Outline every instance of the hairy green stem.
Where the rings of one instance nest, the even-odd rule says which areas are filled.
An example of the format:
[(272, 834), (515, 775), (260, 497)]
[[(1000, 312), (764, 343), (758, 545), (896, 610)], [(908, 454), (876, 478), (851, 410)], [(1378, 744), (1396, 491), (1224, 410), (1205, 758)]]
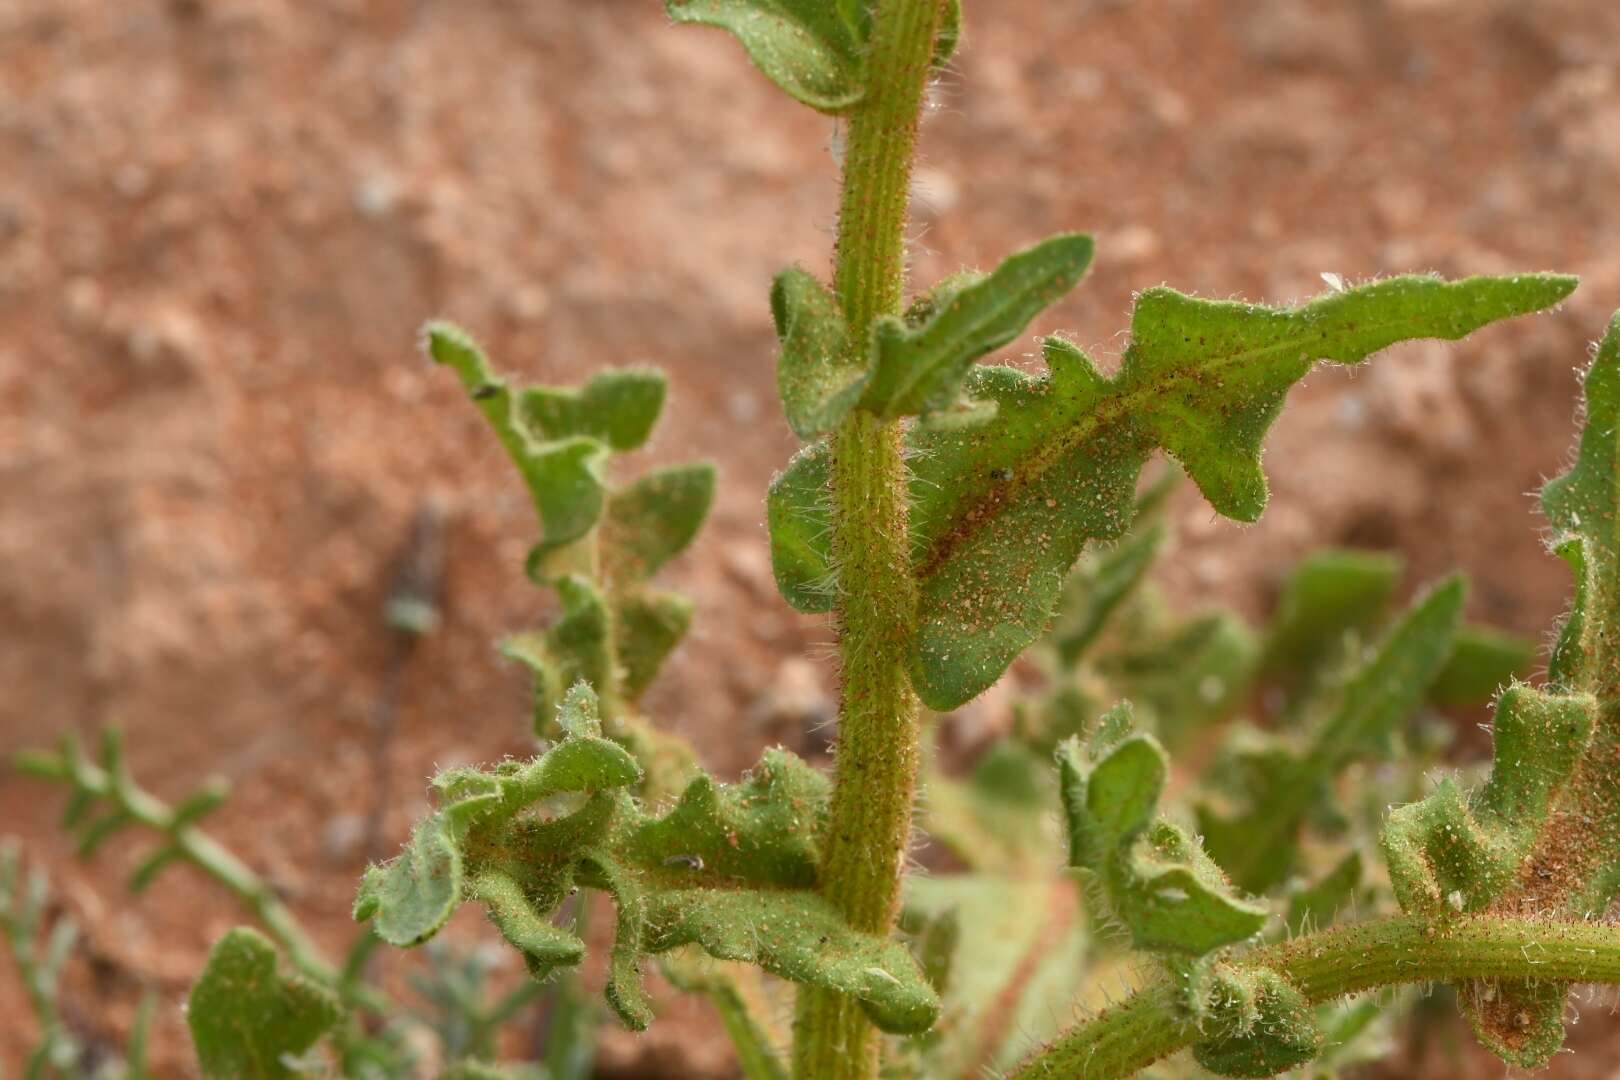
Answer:
[[(909, 840), (919, 755), (917, 705), (905, 664), (916, 616), (917, 592), (910, 566), (906, 484), (899, 425), (856, 410), (833, 435), (834, 552), (840, 567), (838, 609), (842, 681), (835, 785), (823, 872), (823, 892), (856, 930), (886, 935), (896, 916), (903, 859)], [(874, 318), (899, 310), (903, 292), (904, 242), (910, 176), (919, 116), (941, 13), (941, 0), (881, 0), (875, 10), (864, 98), (849, 117), (834, 282), (855, 349), (865, 347)], [(799, 996), (794, 1054), (794, 1074), (802, 1080), (868, 1080), (878, 1072), (878, 1035), (853, 998), (807, 988)]]
[[(1456, 982), (1480, 978), (1569, 982), (1620, 983), (1620, 927), (1599, 923), (1567, 923), (1479, 916), (1440, 921), (1412, 916), (1400, 916), (1345, 926), (1258, 949), (1233, 961), (1235, 967), (1271, 969), (1281, 975), (1313, 1004), (1383, 986), (1429, 982)], [(1178, 1005), (1178, 989), (1160, 979), (1073, 1029), (1020, 1063), (1007, 1080), (1053, 1077), (1110, 1080), (1127, 1077), (1207, 1036), (1190, 1023)]]

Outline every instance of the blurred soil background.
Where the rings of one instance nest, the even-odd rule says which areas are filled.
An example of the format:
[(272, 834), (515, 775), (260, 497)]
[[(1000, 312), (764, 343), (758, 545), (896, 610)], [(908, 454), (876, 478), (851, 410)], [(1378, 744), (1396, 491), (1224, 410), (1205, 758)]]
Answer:
[[(672, 401), (647, 461), (710, 456), (724, 469), (713, 522), (664, 579), (697, 599), (697, 628), (647, 701), (654, 718), (698, 743), (719, 773), (735, 776), (772, 741), (819, 753), (836, 692), (823, 623), (791, 614), (773, 590), (762, 523), (762, 487), (795, 447), (775, 405), (767, 280), (788, 262), (826, 270), (835, 208), (834, 124), (777, 93), (723, 33), (671, 27), (653, 0), (0, 0), (0, 752), (121, 725), (137, 775), (168, 798), (221, 774), (236, 792), (209, 827), (277, 886), (334, 952), (342, 949), (371, 806), (389, 790), (383, 846), (392, 851), (422, 808), (433, 768), (526, 751), (527, 680), (495, 657), (494, 639), (547, 613), (522, 573), (531, 515), (521, 487), (447, 373), (430, 369), (414, 348), (422, 319), (445, 313), (476, 331), (504, 371), (527, 380), (573, 382), (602, 365), (651, 360), (669, 370)], [(1360, 372), (1322, 371), (1298, 392), (1268, 447), (1273, 505), (1258, 527), (1225, 524), (1188, 493), (1166, 582), (1186, 607), (1226, 601), (1259, 618), (1291, 560), (1323, 542), (1402, 551), (1414, 585), (1456, 565), (1472, 574), (1471, 616), (1540, 637), (1567, 601), (1566, 572), (1545, 553), (1529, 494), (1569, 448), (1578, 368), (1620, 297), (1620, 15), (1612, 0), (968, 0), (966, 45), (935, 90), (917, 178), (913, 279), (924, 284), (1062, 229), (1095, 231), (1100, 255), (1086, 283), (1035, 328), (1069, 330), (1107, 365), (1119, 356), (1133, 291), (1164, 282), (1202, 294), (1294, 302), (1324, 290), (1322, 275), (1572, 270), (1586, 282), (1562, 312), (1486, 331), (1460, 347), (1406, 346)], [(86, 1036), (118, 1038), (143, 986), (158, 991), (160, 1075), (189, 1076), (179, 1003), (211, 940), (244, 917), (218, 889), (182, 868), (133, 901), (121, 881), (148, 845), (134, 832), (86, 865), (56, 827), (62, 794), (0, 773), (0, 833), (18, 834), (88, 934), (65, 1004)], [(434, 502), (446, 510), (442, 624), (403, 665), (392, 756), (378, 769), (373, 727), (395, 644), (380, 615), (415, 518)], [(603, 1070), (623, 1076), (727, 1076), (726, 1050), (700, 1008), (677, 1005), (646, 1037), (613, 1036)], [(1620, 1069), (1620, 1026), (1600, 1015), (1578, 1029), (1556, 1077), (1614, 1076)], [(32, 1035), (10, 965), (0, 961), (0, 1061), (14, 1069)], [(1461, 1063), (1392, 1061), (1383, 1075), (1499, 1075), (1497, 1063), (1468, 1056)], [(971, 707), (968, 723), (999, 724), (1005, 693)]]

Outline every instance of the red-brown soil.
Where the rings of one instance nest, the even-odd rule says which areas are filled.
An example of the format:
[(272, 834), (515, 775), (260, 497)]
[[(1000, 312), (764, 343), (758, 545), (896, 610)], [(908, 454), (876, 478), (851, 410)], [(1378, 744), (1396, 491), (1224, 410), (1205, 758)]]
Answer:
[[(435, 765), (523, 751), (526, 686), (490, 643), (545, 611), (519, 570), (531, 523), (522, 492), (451, 380), (418, 359), (413, 338), (424, 316), (447, 313), (477, 331), (506, 370), (540, 381), (574, 381), (599, 365), (649, 359), (670, 370), (673, 404), (647, 460), (713, 456), (725, 470), (713, 524), (666, 577), (698, 599), (698, 629), (649, 699), (651, 711), (734, 775), (766, 741), (803, 742), (833, 686), (823, 625), (788, 613), (771, 586), (761, 522), (762, 487), (795, 445), (775, 408), (766, 281), (787, 262), (825, 268), (834, 210), (833, 124), (776, 93), (722, 33), (673, 29), (652, 0), (301, 0), (0, 0), (0, 752), (121, 724), (137, 774), (169, 797), (207, 773), (228, 776), (237, 793), (210, 827), (274, 882), (331, 947), (340, 948), (361, 853), (354, 840), (376, 790), (371, 725), (392, 646), (379, 614), (394, 562), (425, 500), (448, 506), (445, 620), (405, 667), (385, 833), (394, 844), (421, 808), (423, 781)], [(1570, 440), (1577, 368), (1620, 296), (1620, 8), (1606, 0), (967, 0), (968, 36), (925, 127), (912, 272), (923, 283), (1064, 228), (1097, 232), (1100, 257), (1088, 281), (1036, 328), (1070, 330), (1107, 363), (1117, 356), (1133, 290), (1164, 282), (1207, 295), (1293, 300), (1321, 291), (1321, 273), (1578, 271), (1586, 283), (1562, 312), (1487, 331), (1460, 347), (1405, 346), (1359, 373), (1322, 372), (1297, 394), (1269, 445), (1273, 506), (1260, 526), (1239, 530), (1188, 497), (1179, 549), (1163, 575), (1188, 605), (1224, 599), (1261, 613), (1284, 564), (1323, 541), (1401, 549), (1420, 580), (1457, 565), (1473, 575), (1472, 615), (1540, 635), (1566, 602), (1565, 573), (1543, 550), (1527, 493), (1561, 464)], [(134, 901), (119, 884), (145, 844), (134, 836), (84, 865), (55, 826), (60, 794), (0, 774), (0, 833), (18, 833), (86, 928), (95, 962), (74, 976), (67, 1003), (87, 1033), (117, 1033), (144, 983), (159, 990), (161, 1074), (187, 1076), (178, 1003), (210, 940), (242, 917), (216, 888), (180, 870)], [(627, 1075), (724, 1073), (712, 1027), (683, 1005), (639, 1044), (616, 1037), (609, 1057)], [(1620, 1066), (1620, 1028), (1597, 1008), (1555, 1075), (1608, 1076)], [(0, 1062), (15, 1066), (30, 1035), (9, 966), (0, 962)], [(1500, 1067), (1469, 1057), (1458, 1075), (1495, 1075)]]

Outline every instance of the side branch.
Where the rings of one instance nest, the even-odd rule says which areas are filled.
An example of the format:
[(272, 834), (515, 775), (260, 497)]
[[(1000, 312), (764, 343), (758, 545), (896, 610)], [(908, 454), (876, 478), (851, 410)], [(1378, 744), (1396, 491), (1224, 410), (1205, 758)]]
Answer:
[[(1446, 921), (1400, 916), (1341, 927), (1261, 948), (1233, 962), (1238, 968), (1268, 968), (1285, 978), (1313, 1005), (1382, 986), (1428, 982), (1456, 982), (1479, 978), (1620, 984), (1620, 927), (1608, 924), (1469, 917)], [(1187, 1022), (1177, 1007), (1176, 990), (1166, 980), (1155, 980), (1120, 1004), (1075, 1027), (1022, 1061), (1008, 1080), (1054, 1077), (1112, 1080), (1124, 1078), (1212, 1034)]]

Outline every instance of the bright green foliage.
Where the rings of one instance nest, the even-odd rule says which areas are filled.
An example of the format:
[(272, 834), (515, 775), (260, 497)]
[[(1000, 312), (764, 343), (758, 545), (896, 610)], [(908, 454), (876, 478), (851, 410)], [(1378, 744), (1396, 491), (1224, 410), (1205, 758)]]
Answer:
[(603, 524), (603, 575), (611, 581), (638, 581), (646, 579), (691, 544), (708, 513), (714, 493), (715, 469), (709, 464), (677, 466), (655, 470), (611, 495)]
[[(1475, 796), (1467, 797), (1448, 779), (1427, 799), (1393, 812), (1383, 839), (1393, 885), (1404, 909), (1422, 913), (1487, 912), (1581, 921), (1602, 916), (1620, 889), (1620, 775), (1613, 766), (1620, 741), (1620, 652), (1612, 638), (1620, 621), (1620, 538), (1616, 532), (1616, 432), (1620, 423), (1620, 321), (1617, 317), (1585, 377), (1585, 425), (1574, 466), (1542, 489), (1543, 507), (1556, 533), (1552, 547), (1574, 568), (1576, 601), (1555, 646), (1546, 692), (1516, 685), (1499, 699), (1495, 720), (1495, 759), (1491, 778)], [(1511, 1064), (1530, 1067), (1543, 1063), (1562, 1046), (1565, 987), (1555, 983), (1473, 983), (1458, 995), (1481, 1040)]]
[(1212, 856), (1246, 889), (1264, 894), (1283, 881), (1293, 867), (1302, 823), (1335, 800), (1331, 782), (1352, 761), (1391, 757), (1399, 725), (1420, 705), (1448, 659), (1461, 614), (1464, 592), (1462, 580), (1453, 577), (1421, 599), (1384, 639), (1374, 654), (1351, 674), (1337, 694), (1337, 706), (1295, 746), (1277, 739), (1260, 744), (1245, 757), (1242, 784), (1244, 806), (1231, 814), (1200, 806), (1199, 825)]
[[(652, 1019), (639, 971), (641, 957), (692, 943), (718, 959), (751, 962), (792, 981), (831, 987), (858, 997), (877, 1023), (886, 1030), (916, 1031), (932, 1023), (939, 1002), (901, 945), (850, 931), (815, 891), (827, 786), (824, 777), (784, 751), (769, 752), (749, 780), (728, 788), (701, 776), (687, 787), (676, 806), (660, 818), (645, 813), (626, 791), (640, 780), (640, 768), (622, 747), (600, 735), (594, 694), (582, 683), (570, 691), (559, 716), (562, 740), (532, 762), (505, 762), (492, 771), (453, 769), (434, 780), (440, 808), (418, 825), (402, 856), (368, 871), (355, 905), (356, 919), (375, 919), (379, 937), (398, 946), (417, 945), (437, 932), (463, 900), (481, 901), (500, 932), (523, 953), (536, 977), (581, 961), (585, 943), (550, 922), (554, 911), (578, 884), (611, 892), (620, 912), (607, 999), (626, 1024), (641, 1029)], [(575, 809), (546, 817), (540, 809), (563, 794), (582, 799)]]
[(1168, 757), (1153, 736), (1133, 731), (1130, 708), (1122, 704), (1105, 716), (1089, 741), (1073, 738), (1058, 749), (1060, 785), (1070, 844), (1069, 865), (1086, 871), (1097, 887), (1092, 891), (1129, 930), (1135, 947), (1148, 951), (1197, 957), (1254, 935), (1263, 925), (1266, 909), (1239, 896), (1194, 839), (1177, 826), (1154, 817), (1168, 774)]
[[(995, 366), (973, 368), (963, 386), (966, 396), (996, 403), (996, 417), (965, 429), (918, 426), (910, 431), (913, 565), (922, 595), (911, 670), (918, 694), (932, 709), (953, 709), (989, 686), (1015, 657), (1045, 631), (1065, 577), (1088, 540), (1118, 538), (1130, 523), (1136, 479), (1150, 451), (1161, 446), (1180, 461), (1218, 512), (1239, 520), (1254, 521), (1265, 504), (1266, 486), (1259, 465), (1260, 442), (1290, 388), (1320, 359), (1351, 365), (1398, 341), (1424, 337), (1456, 339), (1492, 321), (1553, 305), (1575, 287), (1570, 277), (1531, 275), (1446, 282), (1433, 277), (1402, 277), (1336, 293), (1291, 310), (1195, 299), (1160, 287), (1140, 296), (1122, 369), (1113, 379), (1102, 376), (1078, 347), (1060, 339), (1047, 339), (1045, 378)], [(788, 601), (805, 610), (826, 610), (833, 594), (827, 505), (828, 453), (820, 443), (799, 454), (771, 490), (769, 516), (778, 580)]]
[(299, 975), (283, 976), (278, 972), (275, 946), (254, 930), (236, 927), (215, 944), (203, 973), (188, 997), (187, 1018), (202, 1070), (211, 1080), (264, 1080), (295, 1075), (295, 1060), (337, 1023), (342, 1011), (334, 995)]
[[(865, 97), (867, 78), (865, 53), (872, 22), (871, 6), (863, 0), (666, 0), (666, 11), (677, 21), (725, 28), (739, 40), (761, 71), (796, 100), (825, 113), (847, 112)], [(936, 65), (944, 65), (953, 53), (960, 35), (960, 0), (947, 0), (934, 57)]]

